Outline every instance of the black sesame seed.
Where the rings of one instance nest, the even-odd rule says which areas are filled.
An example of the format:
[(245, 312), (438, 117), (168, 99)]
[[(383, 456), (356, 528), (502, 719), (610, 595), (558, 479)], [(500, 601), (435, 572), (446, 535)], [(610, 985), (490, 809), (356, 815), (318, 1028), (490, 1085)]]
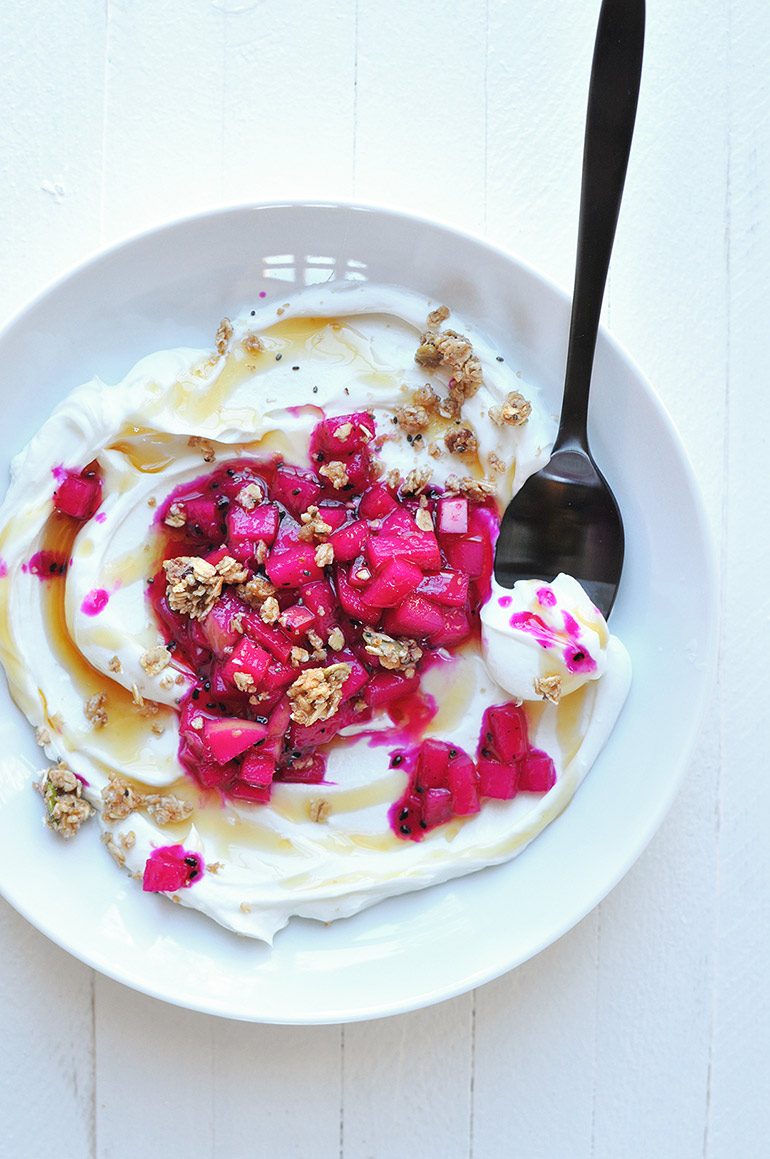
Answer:
[(318, 452), (315, 456), (315, 458), (318, 463), (322, 463), (323, 462), (325, 457), (323, 452)]
[(230, 504), (230, 500), (224, 495), (220, 495), (216, 501), (216, 505), (219, 510), (226, 510)]
[(207, 709), (211, 710), (215, 710), (217, 706), (214, 702), (207, 702), (205, 706)]
[(54, 562), (49, 565), (49, 569), (50, 573), (55, 574), (57, 573), (58, 569), (58, 564)]
[(184, 859), (185, 864), (192, 868), (197, 870), (198, 864), (197, 859), (193, 856), (186, 856)]
[(228, 468), (226, 471), (227, 475), (232, 478), (235, 476), (235, 472), (233, 468)]
[(401, 833), (407, 835), (411, 834), (412, 831), (409, 825), (401, 824), (399, 827)]
[(393, 416), (392, 420), (391, 420), (393, 424), (398, 425), (399, 420), (397, 416)]
[(281, 353), (277, 353), (275, 356), (275, 360), (279, 362), (282, 358), (282, 354)]
[(393, 756), (391, 762), (391, 766), (397, 767), (403, 763), (403, 755), (397, 754)]
[(210, 489), (215, 491), (219, 489), (219, 483), (216, 481), (212, 481), (210, 485)]
[(427, 829), (427, 824), (424, 820), (420, 820), (419, 825), (420, 823), (420, 828), (424, 829), (423, 830)]
[(318, 389), (319, 389), (317, 385), (315, 385), (314, 387), (313, 385), (312, 392), (314, 393), (318, 393)]
[(253, 310), (252, 309), (251, 314), (252, 317), (255, 316), (256, 312), (257, 311)]
[(573, 656), (573, 662), (580, 662), (585, 659), (585, 655), (582, 651), (577, 651)]
[(481, 750), (481, 754), (482, 758), (487, 759), (492, 759), (491, 751), (485, 748)]
[(504, 360), (503, 356), (496, 356), (496, 360), (499, 362), (504, 362)]
[(192, 699), (196, 701), (199, 699), (200, 695), (200, 691), (198, 688), (194, 688), (192, 692)]
[(399, 815), (399, 820), (404, 821), (408, 818), (409, 814), (409, 808), (403, 808)]
[(300, 369), (299, 365), (295, 365), (291, 367), (292, 371), (297, 371)]
[(486, 732), (486, 739), (489, 743), (493, 741), (493, 735), (491, 731)]
[(292, 496), (296, 496), (300, 494), (300, 489), (298, 488), (292, 490)]
[(453, 748), (449, 750), (449, 759), (454, 759), (458, 754), (457, 755), (457, 750)]
[(166, 644), (166, 647), (169, 652), (173, 652), (176, 649), (177, 645), (176, 641), (172, 640)]
[(211, 686), (211, 682), (207, 680), (204, 684), (204, 687), (205, 691), (210, 691)]

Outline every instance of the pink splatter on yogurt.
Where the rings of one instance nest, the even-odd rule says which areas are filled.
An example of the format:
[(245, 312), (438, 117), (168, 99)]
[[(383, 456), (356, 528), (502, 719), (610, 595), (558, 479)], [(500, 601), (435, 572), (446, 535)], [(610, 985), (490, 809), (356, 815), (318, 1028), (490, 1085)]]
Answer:
[(85, 615), (94, 616), (100, 613), (108, 603), (109, 599), (109, 593), (104, 589), (93, 589), (87, 593), (81, 605), (81, 610)]

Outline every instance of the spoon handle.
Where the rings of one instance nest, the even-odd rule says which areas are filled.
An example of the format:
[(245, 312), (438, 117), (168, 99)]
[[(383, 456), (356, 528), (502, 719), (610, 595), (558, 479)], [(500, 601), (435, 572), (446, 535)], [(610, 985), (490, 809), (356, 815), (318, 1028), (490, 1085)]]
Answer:
[(586, 429), (589, 391), (602, 304), (632, 139), (641, 77), (645, 19), (645, 0), (603, 0), (597, 31), (589, 90), (584, 148), (576, 266), (561, 419), (554, 450), (572, 447), (588, 450)]

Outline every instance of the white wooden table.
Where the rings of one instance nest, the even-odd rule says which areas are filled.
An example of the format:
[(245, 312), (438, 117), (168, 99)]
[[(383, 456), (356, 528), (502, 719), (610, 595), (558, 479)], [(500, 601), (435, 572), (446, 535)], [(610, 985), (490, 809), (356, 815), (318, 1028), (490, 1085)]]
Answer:
[[(770, 1155), (770, 971), (770, 791), (766, 697), (769, 599), (757, 582), (768, 563), (766, 425), (770, 415), (766, 346), (770, 302), (770, 10), (756, 0), (649, 0), (646, 61), (637, 129), (606, 303), (606, 322), (654, 383), (684, 438), (709, 508), (723, 566), (722, 639), (718, 681), (686, 781), (663, 827), (623, 883), (582, 923), (536, 959), (479, 991), (416, 1014), (349, 1026), (303, 1029), (232, 1023), (170, 1007), (106, 980), (47, 941), (3, 902), (0, 907), (0, 1154), (26, 1159), (49, 1154), (120, 1159), (138, 1156), (396, 1157), (566, 1159), (633, 1157), (730, 1159)], [(0, 0), (0, 315), (10, 314), (46, 281), (102, 244), (149, 224), (215, 204), (309, 194), (390, 203), (482, 232), (570, 287), (573, 268), (585, 100), (599, 0), (468, 0), (453, 7), (435, 0), (336, 0)]]

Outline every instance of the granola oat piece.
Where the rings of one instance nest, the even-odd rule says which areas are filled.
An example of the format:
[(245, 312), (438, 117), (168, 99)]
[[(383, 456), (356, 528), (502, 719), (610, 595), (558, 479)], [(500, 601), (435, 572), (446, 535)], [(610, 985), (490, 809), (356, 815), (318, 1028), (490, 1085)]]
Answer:
[(339, 490), (345, 488), (349, 483), (349, 478), (344, 463), (336, 460), (333, 460), (328, 463), (323, 464), (319, 469), (319, 474), (324, 476), (331, 482), (334, 489)]
[(290, 658), (290, 662), (293, 667), (297, 667), (304, 663), (308, 662), (310, 658), (309, 652), (305, 649), (298, 646), (291, 647)]
[(482, 502), (489, 497), (497, 494), (497, 487), (494, 482), (484, 479), (476, 479), (466, 476), (459, 479), (456, 475), (452, 475), (447, 478), (446, 484), (447, 492), (456, 492), (467, 498)]
[(341, 702), (342, 687), (351, 674), (352, 666), (348, 661), (332, 664), (324, 668), (311, 668), (304, 671), (288, 688), (287, 694), (292, 704), (291, 718), (301, 725), (310, 725), (322, 720), (328, 720), (337, 710)]
[(487, 457), (488, 459), (488, 464), (491, 470), (498, 474), (505, 474), (507, 469), (503, 460), (494, 452), (490, 452)]
[(324, 799), (311, 799), (308, 804), (308, 813), (311, 821), (322, 823), (327, 820), (331, 812), (331, 805), (329, 801)]
[(132, 685), (132, 701), (139, 715), (143, 717), (147, 717), (158, 714), (158, 704), (150, 700), (146, 701), (140, 692), (135, 682)]
[(235, 585), (239, 585), (248, 579), (249, 572), (247, 568), (241, 563), (229, 555), (227, 555), (217, 562), (216, 567), (217, 574), (221, 576), (224, 584)]
[(99, 729), (106, 726), (108, 722), (108, 716), (106, 711), (103, 706), (106, 702), (106, 695), (103, 693), (97, 693), (90, 697), (84, 704), (84, 714), (87, 720), (92, 723), (95, 729)]
[(213, 445), (210, 440), (199, 436), (191, 436), (188, 440), (188, 446), (192, 448), (197, 448), (201, 451), (204, 462), (209, 462), (213, 461), (215, 457), (215, 451)]
[(441, 305), (429, 313), (427, 320), (428, 326), (432, 328), (438, 326), (448, 318), (450, 314), (449, 308), (445, 305)]
[(262, 565), (266, 560), (268, 552), (268, 547), (266, 542), (261, 539), (257, 541), (256, 549), (254, 555), (255, 560), (258, 565)]
[(128, 830), (130, 831), (120, 833), (118, 838), (121, 845), (127, 851), (134, 847), (136, 840), (136, 836), (134, 830)]
[(140, 658), (140, 664), (149, 677), (153, 678), (159, 675), (169, 664), (171, 660), (171, 654), (166, 647), (161, 645), (147, 651)]
[(425, 507), (420, 507), (417, 511), (415, 517), (415, 522), (420, 530), (432, 532), (434, 530), (433, 521), (430, 513)]
[(269, 596), (264, 601), (259, 612), (261, 620), (267, 624), (275, 623), (279, 619), (280, 613), (280, 606), (274, 596)]
[(314, 558), (316, 566), (323, 568), (331, 565), (334, 561), (334, 549), (331, 543), (322, 543), (316, 548)]
[(103, 803), (102, 812), (102, 820), (111, 821), (123, 820), (142, 806), (144, 798), (127, 781), (116, 775), (110, 775), (108, 783), (101, 791)]
[(469, 428), (461, 427), (449, 431), (445, 436), (444, 442), (449, 452), (455, 454), (463, 456), (476, 453), (478, 449), (478, 441), (474, 433)]
[(170, 527), (179, 528), (185, 526), (187, 522), (187, 515), (185, 509), (177, 502), (171, 504), (167, 513), (164, 519), (164, 523)]
[(394, 638), (383, 632), (364, 627), (363, 632), (366, 653), (378, 657), (380, 666), (389, 670), (406, 670), (413, 667), (420, 659), (424, 653), (414, 640), (406, 638)]
[(430, 329), (421, 336), (420, 345), (415, 356), (416, 361), (421, 365), (429, 367), (446, 366), (452, 376), (449, 385), (450, 394), (461, 402), (475, 394), (482, 382), (482, 373), (480, 361), (475, 355), (471, 344), (466, 337), (452, 330), (438, 331)]
[(542, 677), (539, 676), (534, 679), (534, 690), (536, 694), (556, 705), (560, 702), (561, 696), (561, 677), (557, 675)]
[(440, 445), (435, 442), (431, 442), (427, 448), (428, 454), (435, 459), (441, 458), (444, 452)]
[(100, 841), (104, 844), (111, 855), (119, 866), (123, 867), (126, 862), (125, 850), (117, 844), (112, 833), (107, 831), (100, 834)]
[(439, 403), (439, 397), (428, 382), (413, 393), (413, 402), (415, 406), (423, 408), (429, 412), (435, 410)]
[(408, 473), (402, 485), (401, 490), (404, 495), (418, 495), (423, 491), (430, 481), (432, 473), (430, 468), (414, 468)]
[(303, 525), (298, 532), (298, 538), (306, 542), (310, 542), (315, 538), (320, 538), (329, 534), (332, 532), (332, 527), (324, 521), (317, 506), (311, 505), (306, 512), (302, 513), (300, 520)]
[(328, 646), (334, 651), (339, 651), (345, 647), (345, 638), (340, 628), (335, 626), (330, 633), (328, 639)]
[(495, 424), (500, 426), (504, 425), (519, 426), (526, 423), (531, 413), (531, 405), (520, 392), (510, 392), (504, 404), (490, 408), (489, 416)]
[(231, 341), (233, 334), (233, 327), (229, 318), (224, 318), (220, 323), (216, 335), (216, 346), (217, 350), (220, 355), (225, 355)]
[(152, 794), (144, 797), (143, 804), (147, 811), (156, 823), (161, 826), (177, 823), (185, 820), (191, 815), (193, 808), (192, 804), (179, 798), (172, 794), (165, 795), (157, 794)]
[(399, 428), (406, 434), (415, 434), (425, 431), (429, 424), (429, 414), (425, 407), (420, 405), (398, 407), (395, 412), (395, 417), (398, 421)]
[(252, 355), (263, 352), (265, 348), (262, 339), (257, 335), (253, 333), (247, 333), (242, 341), (243, 348), (247, 353)]
[(438, 412), (440, 416), (448, 420), (455, 420), (460, 417), (461, 409), (461, 405), (460, 401), (452, 397), (445, 397), (440, 400), (438, 404)]
[(251, 511), (263, 500), (263, 492), (261, 487), (254, 481), (243, 486), (236, 496), (234, 501), (246, 510)]
[(65, 763), (61, 762), (57, 765), (40, 772), (34, 786), (43, 796), (46, 807), (44, 818), (46, 825), (66, 839), (72, 837), (86, 820), (94, 813), (94, 809), (82, 795), (82, 783), (68, 768)]
[(52, 742), (49, 730), (41, 726), (35, 729), (35, 736), (36, 742), (40, 747), (44, 747)]
[(264, 577), (255, 575), (246, 582), (238, 585), (236, 591), (238, 596), (253, 608), (261, 607), (267, 599), (275, 595), (276, 587)]
[(120, 660), (118, 656), (114, 655), (108, 662), (108, 670), (113, 673), (120, 673), (122, 670), (122, 665)]
[(240, 672), (236, 672), (233, 676), (233, 680), (238, 690), (247, 693), (253, 693), (257, 690), (253, 677), (250, 673)]
[(167, 581), (166, 595), (170, 609), (188, 615), (193, 619), (203, 621), (220, 596), (224, 579), (215, 566), (200, 557), (181, 556), (164, 561), (163, 565)]
[(341, 442), (345, 442), (352, 432), (353, 428), (351, 423), (347, 422), (336, 428), (334, 432), (334, 437)]

